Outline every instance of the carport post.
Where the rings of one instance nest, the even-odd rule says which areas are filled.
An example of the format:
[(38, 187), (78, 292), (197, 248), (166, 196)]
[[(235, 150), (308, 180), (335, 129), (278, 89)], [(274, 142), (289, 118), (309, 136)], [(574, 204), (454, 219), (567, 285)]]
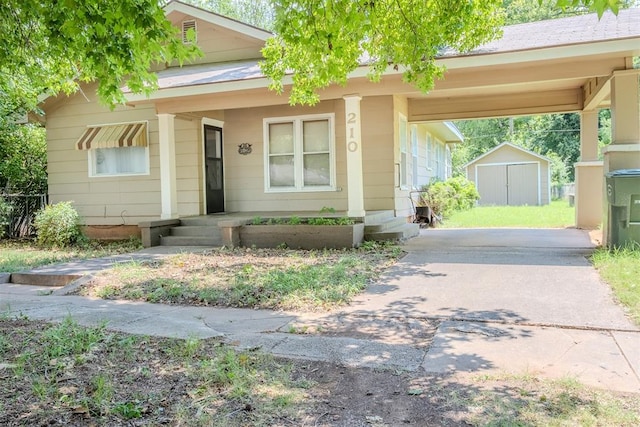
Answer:
[[(640, 94), (639, 81), (640, 69), (628, 69), (624, 70), (614, 71), (611, 80), (611, 106), (612, 128), (612, 143), (603, 150), (604, 156), (604, 173), (620, 169), (635, 169), (640, 168)], [(611, 214), (608, 204), (606, 202), (604, 211), (603, 224), (603, 242), (610, 246), (611, 242), (608, 230)]]
[(177, 198), (176, 177), (175, 140), (174, 119), (176, 115), (170, 114), (157, 114), (159, 130), (159, 146), (160, 168), (161, 204), (161, 219), (171, 219), (178, 218)]
[(575, 164), (575, 218), (577, 227), (585, 229), (596, 229), (602, 221), (603, 183), (603, 162), (598, 160), (598, 110), (581, 111), (580, 132), (580, 145), (581, 161)]
[(347, 215), (350, 217), (365, 217), (364, 202), (363, 168), (362, 163), (362, 147), (360, 105), (361, 97), (357, 95), (347, 95), (343, 97), (345, 104), (346, 153), (347, 167), (348, 205), (348, 210)]

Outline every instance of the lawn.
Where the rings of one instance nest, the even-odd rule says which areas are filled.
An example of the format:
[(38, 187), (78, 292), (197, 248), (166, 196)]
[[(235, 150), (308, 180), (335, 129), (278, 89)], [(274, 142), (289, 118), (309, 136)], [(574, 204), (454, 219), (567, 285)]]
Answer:
[(33, 268), (49, 264), (65, 262), (76, 259), (86, 259), (131, 252), (142, 248), (140, 240), (133, 239), (131, 240), (116, 242), (105, 242), (91, 241), (81, 246), (77, 246), (70, 248), (41, 248), (35, 245), (33, 241), (29, 240), (0, 240), (0, 272), (5, 272), (9, 273)]
[(605, 281), (611, 286), (617, 299), (625, 308), (629, 316), (636, 324), (640, 326), (640, 245), (636, 245), (635, 248), (627, 247), (628, 248), (610, 250), (604, 249), (600, 249), (595, 252), (592, 257), (592, 262), (602, 278)]
[(382, 425), (563, 426), (624, 426), (640, 425), (640, 396), (615, 394), (585, 387), (570, 379), (551, 381), (529, 376), (480, 376), (463, 381), (452, 378), (437, 378), (418, 372), (405, 372), (354, 368), (322, 362), (276, 359), (257, 350), (241, 351), (216, 339), (171, 339), (131, 335), (110, 331), (103, 326), (82, 328), (70, 318), (56, 324), (0, 316), (0, 426), (46, 425), (217, 426), (291, 426)]
[(499, 227), (546, 228), (563, 228), (575, 225), (575, 209), (565, 201), (553, 201), (550, 205), (540, 206), (480, 206), (464, 211), (455, 212), (450, 218), (446, 218), (441, 226), (447, 228), (476, 228)]
[(238, 248), (234, 249), (221, 248), (198, 254), (185, 253), (170, 257), (162, 261), (124, 263), (101, 273), (77, 291), (80, 295), (111, 299), (125, 299), (170, 304), (257, 308), (263, 309), (316, 311), (329, 309), (346, 304), (359, 293), (385, 269), (394, 263), (403, 253), (397, 245), (387, 243), (365, 242), (360, 248), (340, 250), (306, 250)]

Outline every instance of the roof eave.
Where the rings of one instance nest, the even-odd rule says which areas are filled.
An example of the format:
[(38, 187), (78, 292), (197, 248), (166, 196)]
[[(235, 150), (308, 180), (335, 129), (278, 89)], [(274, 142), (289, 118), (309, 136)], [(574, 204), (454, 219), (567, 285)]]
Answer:
[[(485, 53), (451, 57), (436, 58), (436, 63), (450, 69), (473, 68), (483, 66), (502, 65), (585, 56), (623, 54), (631, 56), (640, 55), (640, 37), (558, 46), (506, 52)], [(157, 90), (148, 97), (142, 94), (124, 94), (129, 104), (159, 100), (163, 100), (185, 96), (203, 95), (259, 88), (268, 88), (270, 81), (266, 76), (252, 79), (201, 84), (166, 88)], [(348, 79), (366, 77), (369, 73), (369, 66), (361, 66), (348, 75)], [(389, 66), (382, 76), (396, 75), (404, 72), (403, 68)], [(284, 86), (292, 84), (292, 76), (286, 76), (283, 81)]]

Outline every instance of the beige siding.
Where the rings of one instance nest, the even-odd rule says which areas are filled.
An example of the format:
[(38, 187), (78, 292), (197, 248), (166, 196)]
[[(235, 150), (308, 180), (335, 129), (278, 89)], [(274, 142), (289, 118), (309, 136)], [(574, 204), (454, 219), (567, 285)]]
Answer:
[[(408, 118), (408, 102), (406, 97), (402, 96), (393, 96), (394, 108), (393, 120), (394, 126), (394, 176), (395, 185), (394, 202), (394, 207), (396, 216), (400, 217), (412, 215), (412, 206), (409, 198), (410, 192), (410, 187), (401, 188), (399, 179), (400, 167), (400, 138), (399, 134), (400, 122), (400, 114)], [(409, 160), (407, 167), (408, 170), (411, 170), (411, 163)], [(411, 153), (408, 147), (409, 158)]]
[(364, 189), (365, 211), (378, 210), (394, 210), (394, 199), (395, 195), (394, 182), (395, 172), (393, 158), (395, 131), (393, 116), (394, 110), (393, 97), (389, 96), (365, 97), (361, 102)]
[[(344, 117), (344, 100), (325, 101), (314, 107), (301, 107), (279, 106), (259, 108), (228, 110), (224, 116), (224, 147), (226, 206), (227, 211), (274, 211), (291, 210), (316, 212), (326, 206), (342, 212), (347, 209), (346, 155)], [(265, 173), (263, 127), (263, 118), (318, 114), (335, 113), (335, 138), (336, 180), (337, 191), (295, 192), (274, 193), (265, 191)], [(392, 96), (364, 98), (361, 103), (363, 151), (364, 194), (366, 210), (393, 209), (394, 191), (393, 183), (394, 175), (393, 163), (390, 158), (393, 147), (394, 130), (392, 125), (393, 103)], [(252, 144), (252, 153), (248, 155), (238, 155), (238, 145), (245, 142)]]
[[(344, 102), (340, 100), (322, 102), (314, 107), (291, 107), (286, 105), (261, 108), (239, 109), (225, 111), (224, 133), (223, 137), (224, 145), (225, 193), (227, 211), (279, 211), (288, 210), (316, 212), (325, 207), (331, 207), (338, 211), (346, 210), (346, 158), (344, 118)], [(265, 192), (265, 179), (263, 125), (263, 119), (268, 118), (318, 114), (335, 112), (335, 138), (336, 180), (337, 191), (293, 192)], [(252, 153), (248, 155), (238, 154), (238, 145), (242, 143), (252, 143)]]
[[(47, 112), (47, 136), (49, 189), (50, 201), (54, 203), (71, 199), (87, 225), (135, 225), (140, 221), (160, 218), (160, 180), (157, 118), (153, 106), (130, 108), (118, 106), (113, 112), (96, 101), (95, 86), (84, 88), (84, 93), (89, 99), (80, 94), (74, 95)], [(138, 176), (106, 177), (89, 178), (88, 152), (75, 150), (75, 143), (88, 125), (136, 121), (149, 120), (149, 174)], [(177, 182), (179, 209), (181, 215), (199, 214), (199, 177), (197, 173), (199, 166), (197, 124), (190, 120), (181, 120), (177, 118), (175, 123), (176, 135)]]
[[(347, 209), (346, 151), (345, 143), (344, 100), (324, 101), (315, 107), (291, 107), (286, 105), (257, 108), (202, 112), (202, 116), (223, 122), (225, 193), (226, 211), (275, 211), (290, 210), (316, 212), (327, 206), (341, 212)], [(88, 101), (78, 94), (47, 113), (50, 196), (52, 201), (73, 200), (87, 225), (134, 225), (141, 221), (159, 218), (161, 207), (158, 134), (158, 122), (153, 106), (133, 108), (118, 107), (113, 113), (92, 100)], [(263, 124), (263, 118), (318, 114), (335, 113), (335, 141), (336, 191), (265, 193), (265, 178)], [(392, 158), (397, 139), (397, 123), (394, 119), (394, 98), (390, 96), (366, 97), (361, 101), (365, 210), (394, 209), (396, 197), (394, 182), (396, 173)], [(74, 143), (88, 124), (106, 124), (148, 119), (150, 134), (149, 146), (150, 170), (149, 175), (139, 176), (88, 178), (88, 152), (75, 150)], [(177, 194), (179, 216), (204, 214), (202, 120), (200, 116), (178, 114), (175, 119)], [(253, 152), (249, 155), (239, 155), (238, 145), (246, 142), (252, 144)]]
[[(261, 55), (260, 51), (264, 44), (264, 42), (225, 28), (219, 27), (196, 18), (197, 32), (197, 44), (203, 53), (202, 57), (196, 59), (191, 63), (206, 63), (235, 61), (249, 59), (260, 59)], [(195, 18), (179, 13), (175, 13), (171, 15), (171, 19), (178, 28), (182, 28), (182, 21), (187, 20), (192, 20)]]

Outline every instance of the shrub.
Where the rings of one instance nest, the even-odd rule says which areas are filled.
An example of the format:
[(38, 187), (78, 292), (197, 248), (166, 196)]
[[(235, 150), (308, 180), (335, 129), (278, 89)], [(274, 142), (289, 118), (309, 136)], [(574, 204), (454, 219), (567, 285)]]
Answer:
[(0, 197), (0, 240), (4, 237), (7, 231), (10, 224), (10, 219), (12, 207), (4, 198)]
[(67, 247), (81, 240), (83, 236), (80, 227), (79, 220), (79, 216), (77, 212), (70, 202), (61, 202), (54, 205), (48, 205), (37, 213), (34, 222), (37, 233), (37, 244), (46, 247)]
[(444, 181), (440, 181), (423, 187), (420, 197), (422, 202), (430, 207), (441, 218), (450, 216), (453, 212), (472, 208), (480, 197), (474, 184), (465, 178), (461, 177), (455, 177)]

